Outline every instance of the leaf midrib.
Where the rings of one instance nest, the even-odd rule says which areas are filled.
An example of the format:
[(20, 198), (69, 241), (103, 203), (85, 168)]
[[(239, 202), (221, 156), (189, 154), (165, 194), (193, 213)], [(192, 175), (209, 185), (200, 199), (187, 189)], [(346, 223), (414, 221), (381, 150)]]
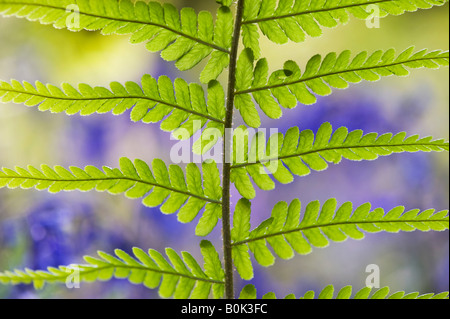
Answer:
[[(398, 223), (432, 223), (436, 222), (441, 223), (450, 221), (447, 219), (429, 219), (425, 220), (413, 219), (409, 219), (401, 220), (397, 219), (395, 220), (379, 220), (371, 221), (365, 220), (357, 221), (346, 221), (333, 223), (333, 222), (321, 224), (316, 224), (308, 226), (300, 227), (288, 230), (284, 230), (277, 232), (263, 235), (232, 243), (232, 246), (237, 246), (250, 243), (251, 242), (262, 240), (269, 238), (292, 233), (297, 232), (301, 232), (307, 230), (318, 228), (323, 228), (337, 226), (349, 225), (368, 224)], [(380, 231), (384, 231), (381, 228)]]
[(288, 82), (284, 82), (279, 84), (263, 86), (235, 92), (235, 95), (242, 94), (246, 94), (265, 90), (269, 90), (305, 82), (326, 77), (346, 73), (362, 71), (365, 71), (382, 68), (387, 68), (413, 62), (426, 61), (435, 60), (448, 59), (448, 56), (439, 56), (437, 57), (427, 57), (408, 60), (392, 63), (374, 66), (365, 67), (343, 70), (315, 75), (310, 77), (304, 78), (294, 81)]
[(245, 167), (253, 165), (266, 163), (271, 161), (288, 159), (289, 158), (298, 157), (312, 154), (321, 152), (337, 150), (346, 149), (374, 148), (385, 148), (396, 147), (419, 146), (427, 146), (425, 147), (431, 146), (443, 148), (446, 145), (440, 144), (435, 144), (431, 142), (427, 143), (405, 143), (399, 144), (374, 144), (360, 145), (362, 144), (355, 145), (339, 146), (324, 148), (313, 149), (309, 151), (303, 152), (287, 155), (268, 158), (251, 163), (246, 163), (236, 164), (232, 166), (232, 169), (240, 168), (241, 167)]
[(218, 123), (224, 124), (224, 121), (214, 117), (197, 112), (191, 109), (187, 109), (175, 104), (170, 103), (165, 101), (156, 99), (146, 96), (133, 95), (123, 96), (96, 97), (88, 98), (90, 97), (74, 97), (66, 96), (68, 97), (51, 96), (40, 93), (36, 93), (24, 91), (13, 89), (4, 89), (0, 88), (0, 92), (2, 91), (15, 93), (20, 94), (33, 96), (40, 97), (47, 99), (57, 100), (72, 101), (78, 101), (115, 100), (135, 99), (146, 100), (154, 102), (168, 106), (198, 116), (205, 118)]
[(34, 180), (39, 181), (58, 182), (62, 183), (67, 182), (96, 182), (112, 180), (126, 180), (151, 186), (165, 189), (174, 192), (186, 195), (187, 196), (199, 199), (204, 201), (221, 205), (222, 203), (221, 201), (215, 200), (198, 195), (183, 191), (175, 189), (171, 187), (151, 182), (143, 180), (136, 179), (129, 177), (115, 177), (95, 178), (87, 179), (89, 178), (79, 179), (68, 179), (66, 178), (60, 179), (44, 177), (46, 178), (35, 177), (17, 176), (12, 176), (7, 174), (3, 176), (0, 176), (0, 180), (3, 179), (15, 179)]
[(303, 15), (310, 14), (326, 12), (337, 10), (346, 9), (354, 7), (358, 7), (363, 6), (374, 4), (383, 3), (387, 2), (398, 1), (399, 0), (375, 0), (377, 1), (372, 1), (361, 4), (362, 3), (356, 4), (352, 4), (338, 7), (324, 8), (322, 9), (308, 10), (300, 12), (286, 14), (277, 16), (273, 16), (264, 18), (255, 19), (244, 21), (243, 24), (251, 24), (263, 22), (267, 21), (276, 20)]
[[(88, 13), (77, 11), (71, 11), (87, 16), (97, 18), (123, 22), (130, 23), (135, 23), (139, 24), (156, 26), (174, 33), (196, 42), (214, 49), (225, 53), (230, 54), (230, 51), (225, 48), (216, 45), (184, 33), (178, 30), (169, 27), (165, 25), (160, 24), (147, 21), (137, 20), (132, 20), (120, 18), (106, 16), (102, 16), (97, 14)], [(60, 10), (67, 12), (65, 8), (49, 5), (44, 4), (40, 4), (21, 2), (1, 2), (0, 4), (15, 5), (32, 6), (39, 7), (43, 7), (51, 9)]]
[[(92, 273), (113, 268), (114, 269), (121, 268), (119, 269), (140, 270), (159, 273), (165, 275), (170, 275), (187, 278), (193, 280), (207, 282), (215, 284), (223, 284), (225, 282), (207, 278), (194, 277), (196, 276), (181, 273), (163, 270), (150, 268), (150, 267), (141, 266), (119, 265), (112, 264), (108, 266), (97, 267), (93, 266), (86, 266), (92, 269), (85, 271), (80, 269), (80, 274), (83, 275)], [(52, 281), (65, 280), (70, 274), (64, 276), (60, 275), (60, 276), (53, 275), (49, 272), (53, 276), (50, 278), (44, 278), (46, 277), (38, 278), (34, 278), (31, 276), (28, 278), (33, 281), (35, 280)], [(12, 278), (6, 275), (6, 278), (12, 279)], [(77, 265), (81, 267), (85, 265)]]

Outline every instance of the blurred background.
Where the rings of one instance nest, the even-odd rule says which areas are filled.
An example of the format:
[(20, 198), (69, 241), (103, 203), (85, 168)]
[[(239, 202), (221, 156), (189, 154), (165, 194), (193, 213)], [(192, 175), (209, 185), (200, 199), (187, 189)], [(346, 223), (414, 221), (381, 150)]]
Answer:
[[(167, 246), (179, 251), (189, 251), (201, 260), (198, 246), (201, 239), (193, 236), (197, 220), (187, 226), (177, 223), (176, 215), (166, 216), (157, 210), (143, 207), (140, 202), (104, 193), (61, 193), (53, 196), (46, 192), (0, 189), (0, 270), (19, 268), (44, 269), (48, 266), (83, 262), (82, 256), (95, 254), (97, 250), (111, 252), (117, 247), (129, 252), (133, 246), (163, 250)], [(377, 264), (381, 272), (381, 286), (389, 286), (395, 291), (441, 292), (449, 289), (449, 231), (440, 233), (370, 234), (364, 240), (333, 243), (327, 249), (316, 249), (309, 256), (298, 256), (289, 261), (278, 260), (274, 266), (266, 269), (255, 264), (255, 279), (250, 282), (258, 286), (258, 296), (273, 290), (280, 297), (290, 293), (302, 294), (311, 289), (318, 290), (331, 283), (340, 288), (350, 284), (359, 289), (365, 286), (367, 264)], [(102, 36), (97, 32), (69, 32), (15, 18), (1, 19), (0, 24), (0, 79), (59, 84), (63, 82), (108, 86), (111, 81), (139, 81), (144, 73), (156, 77), (165, 74), (172, 78), (183, 77), (189, 82), (196, 82), (201, 65), (188, 72), (179, 73), (172, 63), (165, 62), (156, 54), (149, 53), (143, 45), (129, 45), (127, 36)], [(0, 108), (0, 166), (8, 167), (45, 164), (69, 166), (102, 165), (117, 167), (120, 157), (139, 158), (149, 162), (154, 158), (161, 158), (169, 162), (170, 147), (175, 143), (168, 133), (162, 133), (157, 125), (133, 124), (126, 115), (117, 117), (110, 114), (85, 117), (46, 113), (22, 105), (2, 104)], [(376, 83), (361, 83), (343, 91), (335, 90), (331, 96), (319, 99), (317, 104), (284, 111), (282, 120), (276, 121), (263, 117), (263, 126), (285, 132), (291, 126), (315, 130), (326, 120), (336, 128), (340, 126), (372, 132), (402, 132), (449, 139), (449, 113), (448, 69), (437, 70), (413, 70), (409, 78), (388, 78)], [(448, 153), (425, 154), (424, 153), (394, 155), (371, 162), (344, 162), (323, 172), (317, 172), (285, 186), (278, 184), (276, 191), (268, 193), (259, 190), (253, 204), (252, 227), (270, 216), (270, 207), (283, 200), (288, 202), (298, 197), (304, 205), (313, 200), (324, 201), (333, 197), (341, 204), (349, 200), (356, 205), (368, 202), (388, 210), (402, 204), (408, 209), (449, 209), (449, 178)], [(305, 43), (278, 46), (262, 38), (261, 44), (273, 70), (281, 68), (284, 60), (292, 59), (303, 65), (315, 54), (350, 49), (354, 52), (394, 48), (400, 51), (414, 44), (419, 49), (448, 49), (448, 5), (438, 8), (382, 19), (380, 29), (368, 29), (364, 21), (352, 19), (348, 25), (324, 30), (324, 36), (318, 39), (309, 38)], [(114, 280), (108, 283), (82, 283), (80, 289), (68, 290), (64, 285), (47, 285), (44, 290), (36, 291), (30, 286), (0, 286), (0, 298), (157, 298), (157, 292), (120, 280)], [(193, 6), (197, 10), (214, 10), (218, 7), (214, 0), (180, 1), (170, 1), (178, 7)], [(220, 225), (208, 238), (221, 249)], [(248, 282), (236, 280), (236, 291)], [(236, 113), (235, 124), (243, 123)], [(240, 198), (233, 190), (234, 203)]]

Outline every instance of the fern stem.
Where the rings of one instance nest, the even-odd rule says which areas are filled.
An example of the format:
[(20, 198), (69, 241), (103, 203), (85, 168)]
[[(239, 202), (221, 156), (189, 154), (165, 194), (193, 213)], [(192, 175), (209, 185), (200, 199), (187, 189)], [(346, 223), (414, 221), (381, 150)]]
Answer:
[(222, 223), (223, 244), (225, 271), (225, 299), (234, 299), (233, 267), (231, 237), (231, 211), (230, 213), (231, 196), (230, 192), (231, 186), (231, 164), (229, 158), (229, 153), (232, 147), (232, 136), (229, 132), (233, 125), (233, 119), (234, 101), (236, 81), (236, 71), (238, 54), (238, 50), (242, 23), (244, 4), (244, 0), (238, 0), (235, 21), (230, 58), (228, 85), (225, 124), (225, 134), (223, 146), (223, 170)]

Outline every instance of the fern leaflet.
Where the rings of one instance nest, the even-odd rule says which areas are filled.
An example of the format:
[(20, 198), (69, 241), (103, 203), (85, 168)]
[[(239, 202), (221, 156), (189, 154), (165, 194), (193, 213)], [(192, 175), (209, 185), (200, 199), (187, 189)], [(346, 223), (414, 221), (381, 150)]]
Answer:
[(302, 104), (309, 105), (316, 103), (317, 99), (315, 95), (324, 96), (331, 94), (333, 88), (344, 89), (348, 88), (350, 83), (358, 83), (363, 80), (370, 81), (377, 81), (386, 76), (407, 76), (410, 72), (405, 68), (425, 68), (436, 69), (440, 67), (449, 65), (449, 52), (422, 50), (414, 53), (414, 47), (410, 47), (397, 56), (394, 49), (385, 51), (379, 50), (370, 55), (364, 51), (358, 54), (352, 59), (350, 50), (344, 51), (338, 55), (333, 52), (328, 54), (323, 58), (319, 55), (312, 57), (308, 62), (303, 73), (297, 63), (293, 61), (287, 61), (282, 70), (275, 71), (269, 76), (269, 67), (266, 59), (260, 59), (254, 68), (254, 56), (251, 50), (247, 49), (242, 52), (239, 60), (238, 71), (243, 79), (236, 84), (235, 101), (236, 107), (240, 112), (246, 124), (252, 127), (259, 127), (261, 123), (260, 117), (252, 100), (252, 96), (265, 114), (270, 118), (276, 119), (282, 116), (280, 105), (287, 109), (296, 108), (298, 101)]
[(111, 194), (124, 194), (129, 198), (134, 199), (143, 198), (142, 202), (145, 206), (154, 207), (162, 205), (160, 209), (165, 214), (172, 214), (178, 212), (178, 220), (183, 223), (189, 223), (196, 217), (202, 208), (206, 207), (205, 212), (200, 220), (196, 230), (198, 235), (204, 236), (210, 233), (216, 225), (220, 217), (221, 205), (221, 184), (219, 171), (215, 163), (203, 163), (203, 178), (198, 166), (192, 163), (187, 166), (186, 175), (178, 165), (170, 165), (169, 170), (163, 160), (155, 159), (152, 163), (153, 172), (145, 162), (138, 160), (132, 161), (123, 157), (120, 161), (120, 169), (114, 169), (104, 166), (103, 171), (93, 166), (87, 166), (84, 170), (73, 166), (68, 170), (60, 166), (52, 168), (43, 164), (40, 169), (30, 166), (26, 169), (18, 167), (13, 170), (4, 167), (0, 173), (0, 187), (46, 190), (52, 193), (77, 190), (84, 192), (94, 190), (101, 192), (107, 191)]
[[(191, 137), (204, 126), (217, 128), (218, 132), (223, 132), (225, 112), (224, 100), (220, 98), (224, 95), (222, 86), (216, 81), (211, 81), (208, 87), (208, 103), (205, 97), (205, 92), (201, 86), (193, 83), (189, 84), (178, 77), (173, 83), (167, 76), (162, 76), (157, 80), (148, 75), (144, 75), (140, 85), (134, 82), (128, 82), (124, 85), (117, 82), (112, 82), (109, 89), (102, 87), (92, 87), (86, 84), (79, 84), (78, 90), (69, 84), (62, 84), (62, 89), (52, 85), (45, 85), (37, 81), (34, 86), (27, 82), (21, 83), (12, 79), (11, 83), (0, 81), (0, 98), (3, 103), (11, 102), (28, 105), (29, 107), (39, 105), (39, 111), (50, 111), (54, 113), (79, 114), (86, 116), (95, 113), (106, 113), (111, 112), (115, 115), (119, 115), (131, 109), (131, 119), (135, 122), (154, 123), (161, 122), (161, 130), (173, 132), (174, 137), (180, 138), (177, 129), (182, 129), (189, 134), (182, 134), (183, 138)], [(198, 139), (198, 144), (204, 143), (203, 139)]]
[(301, 0), (245, 0), (243, 28), (243, 40), (245, 47), (251, 48), (258, 58), (260, 54), (258, 26), (264, 35), (273, 42), (283, 44), (290, 40), (298, 43), (305, 41), (307, 35), (314, 37), (322, 36), (322, 27), (332, 28), (349, 21), (350, 15), (359, 19), (367, 19), (371, 17), (375, 6), (379, 9), (381, 18), (390, 15), (399, 15), (408, 12), (444, 5), (449, 0), (411, 0), (407, 1), (397, 0), (336, 0), (332, 1), (320, 0), (305, 1)]
[(275, 188), (275, 183), (266, 172), (271, 173), (276, 180), (284, 184), (291, 183), (294, 179), (293, 175), (302, 176), (310, 174), (311, 170), (322, 171), (328, 169), (328, 163), (339, 164), (344, 158), (353, 161), (374, 160), (381, 156), (387, 156), (394, 153), (411, 152), (436, 152), (449, 151), (449, 143), (443, 140), (435, 140), (431, 137), (421, 138), (417, 135), (406, 137), (406, 133), (402, 132), (395, 135), (388, 133), (381, 135), (374, 133), (365, 134), (360, 130), (349, 132), (346, 127), (341, 127), (334, 131), (330, 123), (323, 123), (315, 135), (311, 130), (300, 131), (298, 127), (291, 127), (284, 136), (280, 133), (271, 136), (266, 147), (264, 133), (260, 131), (253, 139), (249, 151), (247, 147), (247, 140), (240, 137), (249, 133), (245, 130), (236, 130), (235, 135), (239, 137), (234, 146), (234, 156), (232, 168), (232, 181), (242, 196), (249, 199), (254, 199), (255, 191), (250, 179), (262, 190), (271, 190)]
[(372, 210), (371, 205), (367, 203), (355, 209), (349, 201), (338, 208), (336, 199), (327, 200), (322, 206), (318, 201), (308, 203), (301, 217), (301, 201), (293, 200), (289, 206), (286, 202), (279, 202), (272, 211), (271, 217), (263, 222), (254, 230), (250, 231), (250, 202), (242, 198), (235, 211), (232, 236), (233, 256), (236, 267), (241, 277), (247, 281), (254, 277), (249, 253), (249, 249), (259, 264), (266, 267), (274, 264), (275, 258), (267, 246), (268, 242), (275, 252), (281, 259), (291, 259), (294, 255), (294, 251), (303, 255), (311, 253), (313, 247), (323, 248), (328, 246), (330, 242), (343, 242), (349, 238), (360, 240), (364, 238), (366, 233), (376, 233), (384, 231), (394, 233), (416, 231), (443, 231), (449, 229), (449, 220), (448, 211), (435, 212), (432, 208), (422, 212), (416, 210), (405, 211), (405, 207), (397, 207), (386, 213), (383, 209), (379, 208)]
[(72, 31), (88, 30), (93, 31), (100, 30), (103, 35), (116, 34), (131, 34), (130, 43), (137, 43), (146, 42), (146, 48), (152, 52), (161, 51), (162, 58), (169, 61), (176, 61), (177, 68), (181, 70), (187, 70), (192, 68), (211, 54), (211, 58), (202, 74), (202, 80), (206, 83), (216, 78), (229, 65), (229, 51), (231, 46), (232, 30), (229, 26), (233, 24), (233, 17), (229, 8), (224, 6), (218, 10), (216, 24), (210, 12), (203, 11), (198, 14), (191, 8), (184, 8), (179, 12), (173, 5), (166, 3), (162, 5), (157, 2), (151, 2), (122, 0), (0, 0), (0, 15), (7, 17), (14, 16), (25, 18), (31, 21), (38, 21), (43, 24), (51, 24), (56, 28), (67, 28)]
[[(332, 88), (345, 89), (352, 83), (380, 80), (383, 76), (409, 76), (409, 69), (422, 68), (436, 69), (449, 64), (449, 52), (421, 50), (417, 52), (411, 47), (397, 55), (394, 49), (372, 53), (362, 52), (353, 57), (350, 51), (313, 56), (307, 63), (303, 72), (295, 61), (286, 61), (281, 69), (270, 74), (267, 60), (261, 57), (259, 30), (274, 43), (303, 42), (307, 36), (319, 37), (323, 27), (330, 28), (349, 22), (350, 16), (360, 19), (370, 19), (375, 6), (382, 17), (444, 5), (449, 0), (237, 0), (235, 16), (229, 8), (236, 0), (216, 0), (220, 5), (215, 17), (209, 12), (185, 8), (180, 11), (171, 4), (142, 0), (0, 0), (0, 16), (14, 16), (75, 31), (100, 31), (102, 35), (129, 34), (131, 43), (144, 43), (150, 52), (160, 52), (163, 59), (174, 62), (179, 70), (189, 70), (203, 61), (207, 62), (200, 75), (200, 82), (207, 85), (207, 99), (202, 85), (162, 76), (157, 80), (146, 74), (140, 83), (128, 82), (124, 85), (113, 81), (108, 89), (81, 84), (76, 88), (67, 83), (60, 86), (0, 81), (0, 101), (36, 106), (41, 111), (86, 115), (112, 112), (115, 116), (130, 111), (133, 122), (159, 123), (162, 130), (173, 133), (177, 139), (189, 139), (199, 130), (202, 136), (194, 143), (193, 152), (202, 155), (224, 137), (223, 160), (231, 154), (233, 163), (223, 163), (223, 188), (219, 169), (215, 162), (202, 163), (201, 168), (191, 162), (184, 170), (178, 165), (167, 165), (157, 158), (150, 166), (141, 160), (120, 159), (120, 168), (88, 166), (84, 168), (54, 166), (2, 168), (0, 172), (0, 187), (46, 190), (52, 193), (75, 190), (107, 192), (141, 200), (146, 207), (159, 207), (163, 214), (177, 214), (179, 222), (190, 223), (203, 211), (195, 231), (198, 236), (207, 236), (223, 216), (223, 241), (224, 269), (217, 251), (211, 242), (204, 240), (199, 244), (204, 263), (203, 269), (191, 254), (167, 248), (164, 255), (153, 249), (146, 251), (134, 247), (132, 256), (118, 248), (113, 255), (98, 251), (98, 257), (85, 256), (86, 264), (50, 267), (45, 271), (28, 269), (0, 272), (0, 284), (33, 284), (38, 289), (51, 282), (68, 283), (75, 270), (83, 281), (106, 281), (115, 276), (159, 291), (160, 296), (166, 298), (233, 298), (233, 266), (245, 281), (255, 276), (251, 254), (259, 265), (266, 267), (273, 265), (277, 256), (286, 260), (294, 257), (295, 253), (307, 255), (316, 247), (320, 248), (349, 239), (361, 240), (369, 233), (387, 232), (444, 231), (449, 229), (449, 211), (392, 209), (386, 212), (367, 203), (355, 208), (349, 201), (338, 207), (337, 199), (310, 202), (303, 211), (299, 200), (277, 203), (268, 218), (251, 230), (251, 200), (256, 196), (253, 183), (263, 190), (274, 190), (276, 181), (285, 184), (292, 183), (294, 175), (302, 176), (327, 169), (330, 163), (337, 164), (344, 159), (355, 161), (372, 160), (395, 153), (449, 151), (449, 142), (428, 137), (370, 133), (366, 135), (360, 130), (350, 132), (344, 126), (334, 131), (329, 123), (324, 123), (316, 133), (293, 126), (284, 134), (273, 134), (266, 143), (264, 133), (258, 132), (249, 144), (249, 129), (244, 126), (229, 135), (224, 131), (233, 128), (233, 108), (238, 109), (247, 126), (258, 128), (262, 122), (257, 106), (271, 119), (282, 117), (282, 108), (295, 108), (299, 103), (307, 105), (316, 103), (317, 97), (332, 94)], [(448, 299), (448, 292), (438, 294), (394, 293), (387, 287), (374, 291), (367, 287), (355, 293), (353, 299)], [(335, 287), (329, 285), (318, 294), (317, 299), (351, 299), (353, 287), (343, 287), (335, 297)], [(230, 229), (230, 183), (235, 185), (242, 198), (237, 202)], [(239, 295), (241, 299), (257, 299), (256, 286), (246, 285)], [(230, 70), (227, 95), (217, 79), (228, 66)], [(313, 299), (317, 294), (311, 290), (299, 299)], [(238, 54), (241, 35), (245, 50)], [(275, 299), (275, 293), (267, 293), (262, 298)], [(227, 152), (232, 143), (233, 153)], [(292, 294), (285, 299), (297, 298)]]
[(173, 297), (177, 299), (196, 298), (208, 298), (212, 288), (214, 297), (218, 299), (223, 297), (224, 278), (221, 264), (217, 252), (211, 243), (207, 241), (203, 241), (200, 246), (205, 263), (205, 272), (189, 252), (182, 252), (181, 256), (170, 247), (165, 250), (167, 257), (152, 248), (147, 253), (139, 248), (133, 248), (134, 257), (119, 249), (115, 249), (115, 256), (99, 251), (98, 254), (99, 258), (88, 256), (83, 257), (88, 264), (64, 266), (57, 268), (49, 267), (47, 271), (34, 271), (30, 269), (0, 272), (0, 282), (7, 284), (34, 284), (35, 288), (39, 289), (43, 287), (45, 283), (67, 283), (71, 276), (76, 270), (81, 281), (91, 282), (96, 281), (108, 281), (113, 277), (121, 279), (127, 279), (134, 284), (142, 284), (151, 289), (159, 288), (160, 297), (167, 298)]
[[(438, 294), (430, 293), (421, 295), (420, 293), (416, 292), (406, 294), (403, 290), (395, 293), (390, 293), (390, 287), (385, 287), (375, 290), (371, 287), (367, 287), (363, 288), (352, 295), (353, 287), (351, 286), (345, 286), (335, 294), (335, 286), (329, 285), (322, 290), (318, 295), (313, 291), (309, 291), (298, 299), (378, 299), (431, 299), (435, 300), (442, 299), (448, 299), (449, 293), (447, 292), (443, 292)], [(248, 284), (242, 289), (239, 299), (257, 299), (257, 292), (254, 285)], [(276, 299), (275, 293), (271, 292), (262, 296), (262, 299)], [(296, 299), (295, 294), (289, 294), (283, 299)]]

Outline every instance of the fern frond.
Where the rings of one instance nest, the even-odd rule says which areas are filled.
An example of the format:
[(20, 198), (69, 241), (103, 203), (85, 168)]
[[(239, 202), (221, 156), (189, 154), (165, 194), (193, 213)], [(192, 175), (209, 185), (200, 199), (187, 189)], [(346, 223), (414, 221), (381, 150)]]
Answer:
[(181, 256), (170, 247), (165, 250), (167, 258), (153, 248), (146, 252), (139, 248), (133, 248), (133, 257), (120, 249), (115, 250), (115, 256), (99, 251), (97, 255), (101, 258), (86, 256), (84, 258), (87, 264), (64, 266), (57, 268), (49, 267), (47, 271), (35, 271), (30, 269), (0, 272), (0, 283), (7, 284), (34, 284), (36, 289), (41, 289), (47, 283), (60, 283), (73, 284), (78, 280), (86, 282), (107, 281), (113, 277), (121, 279), (127, 279), (134, 284), (142, 284), (151, 289), (159, 288), (160, 297), (167, 298), (173, 297), (177, 299), (196, 298), (207, 299), (212, 289), (214, 298), (223, 298), (224, 278), (222, 267), (216, 250), (210, 242), (204, 241), (201, 244), (201, 251), (205, 262), (204, 271), (196, 260), (187, 252), (182, 252)]
[[(360, 130), (348, 132), (347, 128), (341, 127), (334, 131), (330, 123), (323, 123), (315, 135), (311, 130), (300, 131), (298, 127), (292, 127), (286, 132), (285, 136), (281, 133), (275, 134), (270, 137), (266, 147), (265, 143), (266, 139), (263, 132), (258, 132), (253, 139), (250, 150), (246, 149), (247, 140), (240, 138), (239, 144), (235, 143), (234, 156), (232, 168), (232, 181), (242, 196), (249, 199), (254, 198), (255, 194), (251, 178), (261, 190), (271, 190), (275, 188), (275, 183), (266, 172), (271, 173), (276, 180), (284, 184), (291, 183), (294, 179), (293, 175), (300, 176), (308, 175), (312, 171), (322, 171), (328, 169), (328, 163), (339, 164), (344, 158), (352, 161), (375, 160), (381, 156), (388, 156), (395, 153), (410, 152), (438, 152), (449, 151), (449, 143), (441, 139), (435, 140), (431, 137), (420, 138), (417, 134), (407, 138), (406, 133), (402, 132), (395, 135), (388, 133), (381, 135), (374, 133), (365, 134)], [(238, 132), (234, 134), (241, 136)]]
[(71, 115), (78, 113), (85, 116), (97, 113), (106, 113), (111, 112), (115, 115), (122, 114), (131, 108), (131, 120), (136, 122), (141, 121), (145, 123), (156, 123), (161, 122), (161, 129), (165, 131), (174, 132), (174, 136), (179, 139), (177, 129), (184, 129), (188, 134), (183, 134), (184, 138), (190, 137), (208, 123), (207, 127), (218, 127), (219, 132), (223, 132), (225, 112), (225, 101), (219, 98), (224, 95), (222, 86), (216, 81), (211, 81), (208, 88), (208, 103), (205, 97), (205, 92), (201, 86), (193, 83), (189, 84), (179, 78), (173, 82), (166, 76), (162, 76), (157, 80), (148, 75), (142, 77), (141, 85), (134, 82), (128, 82), (124, 85), (117, 82), (112, 82), (109, 89), (102, 87), (92, 87), (86, 84), (80, 84), (77, 90), (69, 84), (62, 84), (61, 88), (36, 82), (34, 86), (27, 82), (21, 83), (12, 79), (11, 83), (0, 81), (0, 98), (3, 103), (11, 102), (25, 105), (30, 107), (38, 105), (39, 111), (50, 111), (54, 113), (64, 113)]
[(198, 14), (191, 8), (184, 8), (179, 12), (172, 4), (164, 3), (138, 1), (134, 3), (128, 0), (0, 0), (0, 15), (7, 17), (14, 16), (46, 24), (50, 24), (59, 29), (66, 28), (72, 31), (88, 30), (93, 31), (100, 30), (103, 35), (116, 34), (130, 34), (130, 43), (139, 43), (146, 42), (146, 48), (152, 52), (161, 51), (162, 58), (169, 61), (176, 61), (177, 69), (186, 70), (190, 69), (213, 53), (202, 76), (205, 83), (216, 78), (229, 64), (229, 51), (231, 46), (232, 30), (228, 26), (233, 24), (233, 17), (229, 7), (221, 7), (218, 12), (215, 26), (213, 16), (209, 12), (203, 11)]
[(313, 37), (318, 37), (322, 35), (322, 28), (333, 28), (339, 25), (348, 23), (350, 16), (364, 20), (370, 18), (373, 12), (373, 6), (379, 8), (381, 18), (390, 15), (400, 15), (404, 13), (444, 5), (449, 0), (411, 0), (407, 1), (397, 0), (338, 0), (334, 1), (316, 0), (309, 1), (299, 0), (245, 0), (245, 6), (243, 28), (244, 45), (259, 53), (259, 36), (257, 25), (265, 36), (273, 42), (283, 44), (290, 40), (299, 43), (305, 41), (307, 35)]
[(418, 231), (443, 231), (449, 229), (449, 220), (448, 211), (436, 212), (432, 209), (421, 212), (417, 209), (408, 211), (403, 207), (397, 207), (387, 212), (380, 208), (372, 209), (369, 202), (354, 209), (352, 203), (347, 202), (338, 208), (336, 199), (330, 199), (322, 205), (317, 201), (309, 203), (301, 215), (301, 201), (293, 200), (289, 206), (286, 202), (279, 202), (272, 211), (271, 217), (263, 222), (254, 230), (250, 231), (250, 202), (246, 199), (241, 199), (236, 208), (232, 236), (233, 256), (237, 270), (243, 279), (250, 280), (253, 276), (253, 271), (249, 253), (249, 249), (259, 264), (265, 267), (273, 265), (275, 261), (275, 257), (266, 245), (271, 246), (276, 255), (283, 259), (290, 259), (294, 256), (294, 252), (305, 255), (312, 252), (313, 247), (323, 248), (328, 246), (330, 242), (343, 242), (349, 238), (357, 240), (363, 239), (366, 233), (388, 232), (392, 233)]
[(253, 68), (254, 56), (251, 50), (247, 49), (242, 52), (240, 57), (241, 63), (238, 68), (243, 79), (236, 87), (235, 98), (236, 107), (240, 112), (246, 124), (252, 127), (259, 127), (261, 123), (260, 118), (251, 97), (253, 97), (262, 110), (269, 117), (275, 119), (282, 117), (282, 111), (279, 105), (290, 109), (296, 107), (298, 102), (302, 104), (309, 105), (316, 103), (317, 99), (315, 95), (324, 96), (331, 94), (333, 88), (344, 89), (348, 88), (350, 83), (358, 83), (363, 80), (370, 81), (377, 81), (386, 76), (407, 76), (410, 72), (405, 68), (425, 68), (436, 69), (440, 67), (449, 65), (449, 53), (441, 51), (429, 51), (425, 49), (414, 53), (414, 47), (410, 47), (397, 56), (395, 50), (391, 49), (384, 52), (380, 50), (370, 55), (364, 51), (351, 58), (351, 52), (347, 50), (338, 55), (333, 52), (328, 54), (323, 58), (319, 55), (312, 57), (308, 62), (303, 73), (297, 63), (288, 60), (284, 65), (284, 69), (273, 72), (269, 78), (269, 67), (266, 59), (260, 59)]
[[(436, 294), (434, 293), (421, 294), (418, 292), (407, 293), (403, 291), (399, 291), (391, 294), (389, 287), (384, 287), (379, 289), (375, 289), (371, 287), (365, 287), (358, 291), (352, 296), (353, 286), (348, 286), (344, 287), (335, 294), (335, 290), (334, 286), (330, 285), (326, 287), (316, 296), (316, 294), (313, 290), (308, 292), (303, 296), (298, 299), (435, 299), (433, 300), (442, 299), (448, 299), (449, 295), (449, 292), (444, 292)], [(290, 295), (289, 298), (293, 298)]]
[[(309, 291), (303, 296), (298, 299), (435, 299), (433, 300), (442, 299), (448, 299), (449, 295), (449, 292), (444, 292), (437, 294), (433, 293), (421, 294), (417, 292), (409, 293), (407, 294), (403, 291), (392, 293), (390, 293), (390, 287), (384, 287), (379, 289), (375, 289), (371, 287), (367, 287), (363, 288), (352, 295), (353, 290), (353, 286), (345, 286), (335, 294), (335, 288), (333, 285), (329, 285), (322, 290), (318, 295), (313, 291)], [(243, 289), (240, 295), (240, 299), (257, 299), (256, 289), (254, 285), (248, 284)], [(271, 292), (264, 295), (261, 299), (277, 299), (275, 293)], [(296, 299), (295, 294), (290, 294), (283, 299)]]
[(88, 166), (83, 169), (71, 166), (69, 170), (59, 166), (51, 167), (42, 165), (40, 170), (32, 166), (26, 168), (17, 167), (13, 170), (6, 168), (0, 169), (0, 188), (7, 187), (11, 189), (19, 188), (28, 189), (47, 190), (52, 193), (77, 190), (85, 192), (94, 190), (101, 192), (106, 191), (111, 194), (124, 194), (129, 198), (134, 199), (143, 198), (142, 202), (145, 206), (152, 207), (160, 206), (161, 211), (165, 214), (173, 214), (178, 212), (178, 220), (183, 223), (189, 223), (199, 214), (200, 210), (206, 206), (206, 210), (199, 223), (196, 231), (198, 235), (205, 236), (215, 227), (220, 217), (221, 203), (221, 184), (219, 171), (215, 163), (203, 163), (203, 178), (198, 166), (192, 163), (187, 166), (185, 175), (182, 169), (176, 165), (170, 165), (169, 170), (163, 160), (155, 159), (152, 163), (152, 171), (146, 163), (141, 160), (132, 161), (124, 157), (120, 161), (120, 169), (114, 169), (104, 166), (103, 171), (93, 166)]
[(216, 0), (216, 2), (224, 6), (230, 7), (232, 5), (233, 1), (234, 0)]

